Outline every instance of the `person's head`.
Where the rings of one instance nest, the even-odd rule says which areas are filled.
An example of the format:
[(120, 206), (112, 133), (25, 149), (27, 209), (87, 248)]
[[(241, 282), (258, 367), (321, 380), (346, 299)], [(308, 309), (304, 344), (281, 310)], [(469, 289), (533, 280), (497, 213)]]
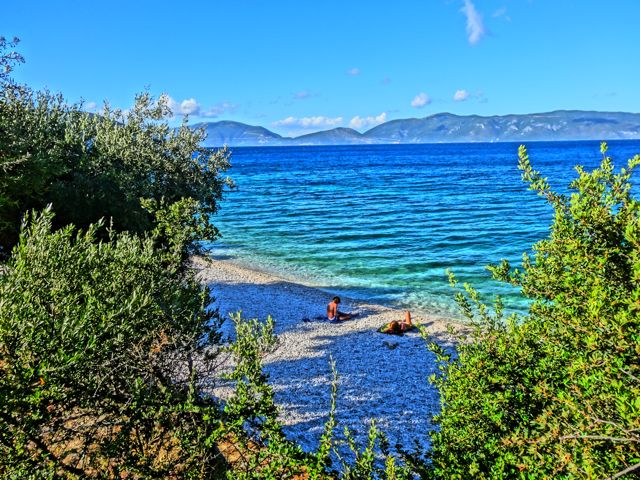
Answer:
[(333, 298), (333, 302), (337, 304), (341, 303), (340, 302), (340, 298), (338, 296), (334, 296)]

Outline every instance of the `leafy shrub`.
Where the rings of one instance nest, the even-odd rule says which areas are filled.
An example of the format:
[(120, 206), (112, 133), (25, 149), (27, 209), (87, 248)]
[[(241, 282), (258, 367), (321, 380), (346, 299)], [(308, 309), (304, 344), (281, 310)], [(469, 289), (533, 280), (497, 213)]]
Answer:
[(571, 183), (571, 196), (557, 194), (531, 165), (524, 146), (519, 151), (523, 179), (552, 205), (555, 213), (550, 236), (534, 245), (534, 260), (524, 254), (522, 270), (514, 269), (506, 262), (490, 268), (496, 278), (517, 285), (532, 302), (528, 317), (503, 319), (500, 301), (492, 314), (480, 300), (477, 292), (468, 286), (456, 296), (463, 310), (477, 325), (471, 339), (461, 344), (455, 358), (433, 345), (440, 358), (442, 375), (434, 380), (440, 388), (443, 406), (439, 418), (440, 430), (433, 435), (432, 473), (439, 478), (617, 478), (640, 468), (640, 205), (631, 194), (631, 174), (640, 161), (637, 155), (617, 174), (603, 144), (601, 166), (590, 173), (577, 166), (578, 177)]
[(201, 233), (213, 240), (218, 233), (210, 224), (210, 217), (216, 210), (226, 180), (220, 175), (229, 167), (227, 150), (212, 151), (199, 146), (205, 135), (203, 130), (192, 130), (184, 124), (178, 129), (171, 129), (164, 120), (170, 113), (165, 97), (155, 100), (148, 94), (139, 95), (130, 111), (113, 110), (106, 103), (99, 115), (82, 112), (82, 104), (68, 105), (61, 96), (4, 83), (0, 88), (0, 229), (0, 247), (7, 253), (16, 240), (22, 215), (32, 209), (41, 209), (52, 203), (56, 212), (55, 227), (71, 224), (84, 228), (102, 218), (112, 221), (114, 229), (139, 233), (148, 232), (156, 227), (156, 214), (150, 208), (166, 208), (183, 199), (191, 199)]
[(10, 259), (0, 274), (0, 473), (11, 478), (31, 478), (133, 475), (137, 478), (158, 478), (168, 475), (201, 478), (212, 475), (219, 463), (212, 441), (220, 427), (219, 405), (201, 392), (201, 381), (214, 377), (217, 313), (207, 308), (211, 300), (207, 289), (200, 286), (189, 272), (178, 274), (165, 268), (151, 240), (110, 232), (110, 242), (97, 242), (98, 224), (82, 233), (69, 226), (51, 233), (52, 215), (51, 211), (30, 216)]

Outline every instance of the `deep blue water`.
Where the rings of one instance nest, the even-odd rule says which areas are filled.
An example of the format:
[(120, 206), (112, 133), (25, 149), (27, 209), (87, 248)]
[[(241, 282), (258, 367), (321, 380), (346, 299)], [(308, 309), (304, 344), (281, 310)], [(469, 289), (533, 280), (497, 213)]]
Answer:
[[(508, 308), (523, 311), (525, 304), (516, 290), (493, 282), (485, 266), (505, 258), (517, 264), (534, 243), (547, 235), (551, 219), (551, 208), (521, 181), (517, 165), (518, 143), (458, 144), (239, 148), (232, 149), (232, 167), (229, 174), (237, 184), (237, 189), (227, 193), (215, 222), (224, 237), (214, 245), (214, 254), (234, 256), (237, 261), (298, 281), (322, 287), (329, 292), (446, 315), (456, 315), (457, 309), (445, 273), (449, 267), (461, 281), (470, 282), (491, 302), (494, 293), (502, 294)], [(574, 166), (596, 167), (600, 163), (599, 141), (587, 142), (535, 142), (527, 145), (533, 166), (547, 176), (552, 185), (563, 192), (575, 175)], [(609, 143), (609, 154), (619, 168), (640, 149), (639, 141), (618, 141)]]

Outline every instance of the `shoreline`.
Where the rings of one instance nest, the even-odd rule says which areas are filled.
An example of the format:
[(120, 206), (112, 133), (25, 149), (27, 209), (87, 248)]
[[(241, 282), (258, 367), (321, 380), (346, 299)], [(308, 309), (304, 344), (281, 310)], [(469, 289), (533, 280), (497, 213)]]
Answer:
[[(330, 359), (335, 362), (339, 378), (336, 418), (338, 425), (336, 432), (338, 439), (343, 438), (342, 432), (346, 426), (355, 433), (355, 438), (360, 442), (365, 441), (371, 420), (388, 436), (391, 445), (399, 443), (409, 448), (415, 439), (428, 448), (432, 418), (440, 409), (439, 392), (427, 381), (430, 374), (438, 372), (434, 357), (417, 331), (408, 332), (403, 336), (384, 335), (376, 331), (381, 325), (404, 318), (404, 310), (350, 298), (342, 297), (342, 311), (359, 313), (356, 319), (335, 324), (325, 320), (325, 307), (333, 295), (318, 288), (292, 282), (272, 274), (243, 266), (231, 260), (195, 257), (193, 263), (200, 281), (209, 285), (215, 299), (212, 305), (218, 308), (222, 317), (228, 319), (228, 313), (242, 310), (244, 317), (264, 320), (270, 314), (275, 321), (275, 332), (278, 337), (278, 347), (263, 358), (264, 369), (269, 375), (285, 433), (308, 451), (317, 448), (330, 409), (331, 375)], [(454, 349), (456, 342), (447, 328), (465, 328), (459, 322), (412, 311), (413, 321), (426, 329), (431, 338), (447, 349)], [(232, 393), (229, 386), (221, 385), (215, 388), (213, 394), (223, 399)], [(224, 322), (223, 334), (231, 336), (231, 322)]]
[[(242, 255), (222, 253), (211, 253), (216, 250), (209, 250), (200, 256), (212, 261), (219, 262), (237, 267), (241, 269), (302, 287), (320, 291), (332, 297), (337, 294), (343, 301), (346, 299), (355, 304), (371, 304), (397, 311), (403, 311), (410, 310), (413, 315), (459, 326), (463, 328), (467, 327), (463, 316), (450, 314), (441, 309), (436, 311), (413, 305), (394, 305), (392, 301), (373, 300), (360, 296), (353, 296), (349, 293), (345, 292), (344, 287), (337, 287), (333, 289), (328, 286), (319, 283), (311, 277), (298, 276), (270, 267), (258, 262), (253, 262)], [(452, 289), (450, 297), (455, 297)]]

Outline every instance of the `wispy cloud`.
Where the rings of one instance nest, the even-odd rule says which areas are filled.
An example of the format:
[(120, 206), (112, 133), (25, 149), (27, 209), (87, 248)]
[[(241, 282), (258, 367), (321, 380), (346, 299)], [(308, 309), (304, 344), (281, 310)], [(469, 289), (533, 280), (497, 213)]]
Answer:
[(195, 98), (184, 99), (180, 103), (165, 93), (163, 97), (174, 116), (181, 116), (188, 115), (196, 117), (211, 118), (216, 118), (225, 113), (233, 113), (238, 107), (238, 105), (228, 102), (222, 102), (205, 109)]
[(227, 113), (234, 113), (238, 109), (238, 105), (230, 102), (224, 101), (226, 102), (221, 102), (211, 107), (206, 110), (200, 110), (200, 115), (198, 116), (209, 118), (215, 118)]
[(352, 128), (356, 129), (360, 129), (364, 127), (369, 127), (373, 126), (378, 125), (385, 122), (387, 118), (387, 112), (383, 112), (376, 116), (370, 116), (364, 117), (356, 116), (351, 119), (349, 125)]
[(90, 102), (86, 102), (84, 105), (85, 112), (86, 111), (95, 111), (97, 107), (97, 103), (92, 101)]
[(466, 29), (468, 40), (470, 44), (474, 45), (478, 43), (486, 33), (482, 18), (482, 17), (476, 9), (471, 0), (463, 0), (464, 4), (460, 11), (464, 14), (467, 20)]
[(507, 13), (507, 7), (502, 7), (497, 9), (492, 15), (492, 17), (496, 18), (500, 18), (508, 22), (512, 21), (511, 20), (511, 18)]
[(359, 68), (355, 67), (352, 68), (346, 71), (346, 73), (351, 76), (357, 76), (361, 74), (361, 70)]
[(305, 90), (304, 91), (296, 92), (293, 96), (293, 98), (298, 100), (310, 98), (312, 95), (311, 93)]
[(431, 99), (426, 93), (422, 92), (415, 96), (411, 102), (411, 106), (415, 108), (421, 108), (430, 103), (431, 103)]
[(462, 89), (460, 90), (456, 90), (456, 91), (453, 96), (453, 100), (456, 101), (464, 101), (469, 98), (470, 94), (467, 90)]
[(323, 116), (315, 116), (298, 118), (291, 116), (275, 122), (273, 122), (273, 126), (283, 126), (307, 128), (314, 127), (335, 127), (343, 123), (343, 117), (339, 117), (331, 118)]
[(592, 96), (594, 98), (609, 98), (617, 96), (617, 92), (613, 91), (608, 91), (610, 92), (605, 92), (597, 93)]

